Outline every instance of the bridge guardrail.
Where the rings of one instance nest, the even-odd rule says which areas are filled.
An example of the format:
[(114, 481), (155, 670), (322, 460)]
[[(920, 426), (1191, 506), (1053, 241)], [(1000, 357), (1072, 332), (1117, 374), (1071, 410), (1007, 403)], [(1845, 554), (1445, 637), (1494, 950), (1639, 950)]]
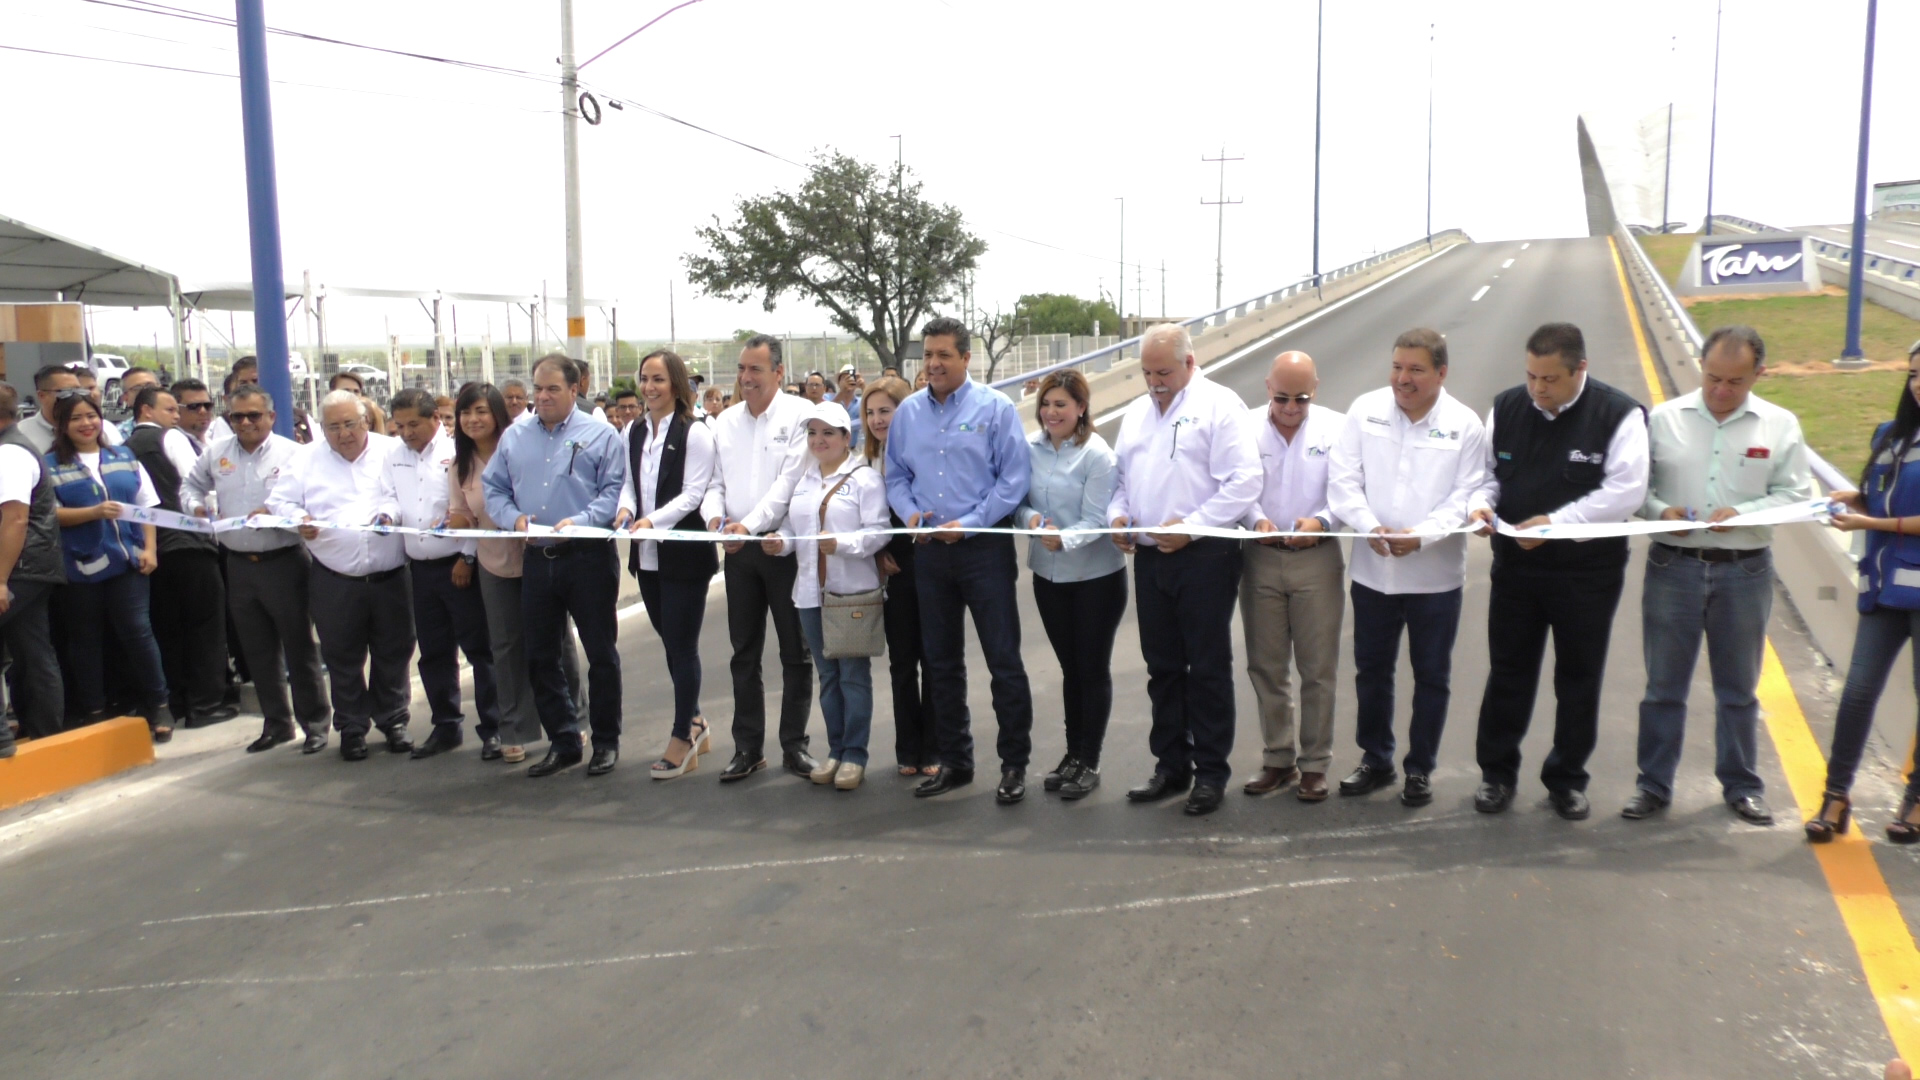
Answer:
[[(1868, 250), (1865, 270), (1902, 281), (1920, 284), (1920, 263), (1894, 256), (1876, 253)], [(1851, 262), (1852, 257), (1851, 244), (1810, 236), (1817, 255), (1843, 263)], [(1714, 221), (1752, 232), (1788, 232), (1793, 230), (1780, 229), (1747, 219), (1731, 215), (1715, 214)]]

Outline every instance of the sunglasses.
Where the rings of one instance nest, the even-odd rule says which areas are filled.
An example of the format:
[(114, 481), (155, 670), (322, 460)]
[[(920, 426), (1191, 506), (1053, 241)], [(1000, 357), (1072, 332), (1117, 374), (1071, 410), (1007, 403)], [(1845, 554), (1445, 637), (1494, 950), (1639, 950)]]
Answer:
[(81, 387), (71, 387), (54, 392), (57, 401), (69, 400), (79, 398), (91, 398), (91, 391)]
[(1276, 404), (1284, 406), (1296, 403), (1302, 405), (1310, 404), (1313, 394), (1290, 395), (1279, 393), (1272, 395), (1272, 401)]
[(184, 411), (196, 412), (211, 411), (214, 405), (210, 402), (184, 403), (179, 405), (179, 408)]
[(258, 423), (265, 419), (267, 413), (258, 411), (251, 412), (232, 412), (228, 414), (229, 424), (244, 423)]

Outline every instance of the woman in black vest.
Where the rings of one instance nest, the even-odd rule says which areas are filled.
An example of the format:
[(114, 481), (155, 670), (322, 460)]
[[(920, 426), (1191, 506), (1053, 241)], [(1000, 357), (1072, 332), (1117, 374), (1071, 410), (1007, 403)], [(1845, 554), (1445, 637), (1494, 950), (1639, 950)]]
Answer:
[[(631, 529), (705, 530), (699, 507), (713, 472), (716, 446), (710, 427), (694, 420), (694, 395), (684, 360), (669, 350), (657, 350), (642, 359), (637, 381), (644, 412), (626, 431), (629, 459), (628, 481), (620, 500), (615, 528), (631, 522)], [(671, 779), (696, 769), (700, 754), (710, 751), (709, 726), (700, 713), (701, 662), (697, 651), (709, 584), (719, 567), (712, 542), (635, 540), (630, 545), (629, 569), (635, 574), (649, 619), (663, 645), (674, 690), (674, 717), (668, 749), (650, 770), (654, 780)]]
[[(878, 559), (887, 588), (883, 610), (892, 690), (897, 765), (900, 776), (937, 775), (939, 768), (932, 707), (925, 701), (926, 661), (920, 642), (919, 606), (914, 575), (914, 543), (911, 535), (895, 535)], [(861, 449), (868, 465), (884, 474), (886, 441), (893, 413), (912, 391), (902, 378), (883, 376), (869, 385), (861, 403), (865, 436)], [(890, 516), (891, 528), (904, 527), (897, 515)]]

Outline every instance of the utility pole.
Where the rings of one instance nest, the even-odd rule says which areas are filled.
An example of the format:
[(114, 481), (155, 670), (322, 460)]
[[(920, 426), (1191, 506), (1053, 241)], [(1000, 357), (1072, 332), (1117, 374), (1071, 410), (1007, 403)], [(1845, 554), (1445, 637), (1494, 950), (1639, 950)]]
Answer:
[(675, 308), (675, 298), (674, 281), (669, 279), (669, 310), (670, 332), (670, 348), (677, 350), (677, 326)]
[(585, 322), (578, 145), (579, 93), (573, 46), (573, 0), (561, 0), (561, 85), (565, 174), (565, 213), (567, 310), (566, 343), (567, 354), (578, 362), (585, 359)]
[(272, 123), (263, 0), (236, 0), (236, 26), (240, 77), (245, 170), (248, 201), (255, 341), (262, 387), (275, 404), (277, 434), (292, 437), (294, 416), (284, 307), (285, 297)]
[(1321, 183), (1322, 70), (1324, 23), (1324, 0), (1319, 0), (1317, 7), (1316, 30), (1316, 74), (1313, 211), (1312, 248), (1312, 276), (1317, 294), (1320, 286), (1320, 207)]
[(1426, 235), (1431, 250), (1432, 244), (1432, 212), (1433, 136), (1434, 95), (1434, 30), (1435, 24), (1430, 22), (1429, 47), (1429, 74), (1427, 130), (1427, 175), (1426, 198)]
[(1852, 230), (1846, 334), (1842, 355), (1836, 366), (1857, 367), (1866, 364), (1860, 343), (1864, 265), (1868, 256), (1866, 248), (1866, 212), (1868, 183), (1869, 141), (1877, 8), (1877, 0), (1868, 0), (1867, 20), (1856, 181)]
[(1124, 304), (1124, 279), (1125, 261), (1124, 257), (1125, 219), (1124, 213), (1125, 207), (1125, 197), (1115, 197), (1119, 204), (1119, 272), (1117, 292), (1118, 310), (1123, 330), (1125, 317)]
[(1143, 276), (1144, 270), (1143, 266), (1136, 264), (1136, 318), (1144, 320), (1143, 286)]
[[(1668, 224), (1670, 219), (1671, 156), (1674, 106), (1671, 97), (1667, 112), (1666, 146), (1664, 161), (1665, 177), (1663, 183), (1662, 215), (1659, 231), (1664, 235), (1669, 231)], [(1669, 83), (1671, 88), (1677, 48), (1677, 35), (1670, 37)]]
[(1226, 199), (1224, 193), (1224, 172), (1226, 162), (1244, 160), (1244, 157), (1227, 157), (1223, 146), (1218, 158), (1201, 158), (1204, 163), (1219, 163), (1219, 192), (1215, 201), (1201, 200), (1201, 205), (1213, 205), (1217, 207), (1216, 286), (1216, 310), (1222, 306), (1223, 276), (1224, 210), (1226, 205), (1237, 205), (1245, 200), (1237, 198), (1232, 200)]
[(1167, 317), (1166, 298), (1166, 272), (1164, 258), (1161, 262), (1161, 286), (1160, 291), (1161, 307), (1161, 311), (1160, 315), (1163, 320)]
[(1706, 216), (1702, 229), (1702, 234), (1711, 236), (1713, 231), (1712, 211), (1715, 158), (1717, 147), (1717, 120), (1718, 76), (1720, 65), (1721, 41), (1721, 29), (1723, 10), (1723, 1), (1716, 4), (1716, 31), (1710, 121), (1709, 163), (1707, 182)]

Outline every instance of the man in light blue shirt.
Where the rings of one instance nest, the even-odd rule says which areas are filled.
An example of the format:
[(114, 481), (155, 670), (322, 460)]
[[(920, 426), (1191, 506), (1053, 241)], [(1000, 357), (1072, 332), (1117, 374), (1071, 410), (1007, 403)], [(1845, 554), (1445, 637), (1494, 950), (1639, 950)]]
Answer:
[[(541, 778), (578, 764), (583, 758), (577, 713), (562, 670), (561, 657), (566, 617), (571, 615), (588, 659), (589, 712), (593, 749), (587, 775), (604, 775), (616, 767), (621, 726), (621, 685), (615, 605), (619, 587), (619, 567), (613, 543), (604, 540), (543, 538), (529, 542), (522, 580), (522, 616), (537, 710), (551, 742), (547, 757), (529, 768), (528, 775)], [(611, 425), (576, 410), (574, 388), (581, 378), (577, 363), (563, 354), (549, 354), (533, 370), (535, 421), (510, 425), (482, 476), (488, 513), (496, 523), (524, 532), (530, 525), (610, 527), (627, 474), (627, 455), (620, 435)]]
[(1020, 652), (1020, 628), (1015, 586), (1018, 571), (1013, 537), (1004, 534), (970, 535), (966, 530), (1007, 525), (1028, 489), (1030, 462), (1022, 425), (1012, 402), (998, 391), (969, 381), (970, 334), (957, 319), (936, 318), (923, 329), (923, 368), (929, 379), (927, 388), (909, 396), (895, 412), (885, 450), (887, 490), (892, 510), (910, 527), (937, 527), (942, 531), (920, 539), (916, 576), (931, 705), (935, 711), (942, 769), (916, 789), (917, 796), (937, 796), (973, 781), (974, 767), (966, 686), (964, 620), (970, 611), (990, 671), (993, 704), (999, 725), (997, 748), (1004, 772), (995, 798), (1003, 804), (1021, 801), (1031, 749), (1032, 699)]

